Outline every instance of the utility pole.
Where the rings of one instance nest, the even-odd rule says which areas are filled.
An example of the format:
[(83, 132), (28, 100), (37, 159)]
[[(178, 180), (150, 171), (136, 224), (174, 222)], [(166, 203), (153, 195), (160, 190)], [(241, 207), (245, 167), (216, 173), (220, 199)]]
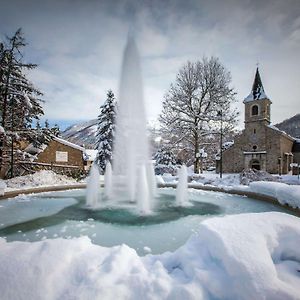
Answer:
[(220, 178), (222, 178), (223, 170), (223, 168), (222, 163), (223, 165), (222, 158), (222, 153), (223, 137), (223, 122), (222, 113), (223, 115), (222, 108), (219, 112), (218, 110), (218, 116), (220, 116), (221, 125), (220, 132), (220, 168), (219, 166), (220, 170)]

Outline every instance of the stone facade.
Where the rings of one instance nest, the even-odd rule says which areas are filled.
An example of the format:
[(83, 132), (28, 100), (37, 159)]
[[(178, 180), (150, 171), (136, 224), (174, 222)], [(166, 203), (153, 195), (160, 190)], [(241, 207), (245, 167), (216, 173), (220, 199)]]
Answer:
[(84, 165), (85, 163), (83, 157), (83, 151), (62, 143), (58, 141), (54, 140), (52, 140), (43, 152), (39, 153), (37, 161), (35, 162), (52, 164), (59, 165), (70, 166), (77, 167), (81, 169), (84, 169)]
[[(257, 69), (255, 78), (251, 93), (244, 101), (245, 109), (245, 128), (241, 134), (235, 138), (234, 144), (229, 148), (223, 151), (222, 158), (222, 166), (223, 172), (233, 173), (237, 173), (249, 168), (263, 170), (272, 173), (286, 174), (291, 170), (290, 165), (293, 161), (293, 155), (292, 150), (295, 139), (286, 134), (275, 127), (270, 125), (271, 113), (271, 105), (272, 103), (265, 93), (262, 84), (259, 73)], [(219, 167), (217, 163), (217, 168)]]

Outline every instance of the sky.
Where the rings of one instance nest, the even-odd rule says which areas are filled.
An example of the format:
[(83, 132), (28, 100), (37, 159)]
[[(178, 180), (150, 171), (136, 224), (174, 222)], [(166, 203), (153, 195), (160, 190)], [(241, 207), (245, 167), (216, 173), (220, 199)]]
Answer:
[(175, 81), (177, 72), (187, 60), (194, 61), (201, 60), (203, 56), (217, 56), (225, 67), (231, 72), (232, 86), (237, 92), (237, 107), (241, 111), (240, 128), (243, 124), (243, 99), (250, 93), (256, 69), (258, 63), (266, 94), (272, 101), (272, 122), (275, 124), (300, 112), (300, 0), (253, 0), (209, 0), (156, 0), (105, 0), (101, 1), (91, 0), (2, 0), (0, 14), (0, 39), (4, 39), (5, 35), (10, 36), (21, 26), (27, 42), (24, 59), (40, 66), (29, 74), (32, 80), (44, 93), (44, 103), (45, 117), (52, 123), (57, 122), (64, 127), (78, 121), (94, 119), (100, 112), (99, 107), (105, 101), (107, 90), (112, 89), (117, 96), (122, 55), (129, 30), (134, 32), (141, 58), (144, 88), (144, 97), (149, 121), (155, 120), (161, 111), (163, 98), (171, 83)]

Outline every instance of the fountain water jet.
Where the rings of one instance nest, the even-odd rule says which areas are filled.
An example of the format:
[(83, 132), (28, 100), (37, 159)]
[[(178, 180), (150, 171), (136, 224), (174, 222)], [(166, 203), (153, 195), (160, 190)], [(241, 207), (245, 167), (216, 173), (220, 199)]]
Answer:
[(110, 162), (108, 161), (106, 165), (104, 176), (104, 190), (105, 196), (109, 199), (113, 198), (112, 197), (112, 167)]
[[(114, 202), (123, 201), (128, 201), (136, 203), (141, 214), (148, 214), (151, 210), (152, 206), (150, 202), (156, 196), (156, 180), (152, 163), (150, 164), (146, 123), (146, 116), (143, 98), (143, 88), (140, 64), (138, 51), (133, 36), (129, 35), (125, 49), (123, 59), (120, 83), (118, 108), (116, 118), (116, 131), (114, 143), (113, 160), (113, 170), (108, 162), (105, 174), (105, 195), (109, 198), (113, 198)], [(94, 191), (89, 191), (89, 189), (97, 189), (100, 184), (88, 184), (87, 203), (92, 206), (99, 203), (94, 198)], [(92, 169), (91, 175), (92, 177), (94, 171)]]
[(186, 205), (188, 200), (188, 196), (187, 192), (188, 186), (187, 177), (188, 179), (187, 171), (187, 167), (184, 165), (183, 164), (179, 171), (178, 186), (177, 184), (176, 195), (176, 205), (179, 206), (184, 206)]
[(100, 188), (100, 175), (98, 166), (94, 163), (91, 168), (87, 182), (86, 195), (86, 204), (91, 207), (95, 208), (99, 207), (100, 199), (99, 200), (100, 194), (99, 192)]
[[(145, 109), (143, 99), (143, 88), (140, 64), (138, 51), (133, 37), (129, 34), (123, 58), (119, 95), (119, 103), (116, 121), (116, 132), (114, 148), (113, 171), (113, 186), (114, 194), (118, 199), (129, 200), (132, 202), (136, 202), (140, 201), (139, 179), (137, 175), (139, 173), (144, 175), (144, 170), (149, 161), (149, 153), (147, 136), (146, 119)], [(148, 193), (152, 196), (155, 192), (153, 190), (154, 186), (151, 172), (145, 171), (146, 181), (141, 183), (147, 186)]]
[(150, 203), (150, 199), (149, 186), (148, 182), (146, 169), (145, 165), (141, 165), (139, 168), (138, 174), (137, 187), (137, 203), (139, 212), (144, 215), (148, 214), (151, 212)]

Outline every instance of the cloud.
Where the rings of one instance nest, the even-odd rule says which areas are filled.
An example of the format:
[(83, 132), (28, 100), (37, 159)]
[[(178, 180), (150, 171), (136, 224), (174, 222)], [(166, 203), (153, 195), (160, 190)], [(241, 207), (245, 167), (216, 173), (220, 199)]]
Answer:
[(46, 101), (45, 110), (48, 119), (91, 119), (96, 117), (99, 111), (99, 107), (105, 99), (107, 90), (112, 88), (117, 95), (122, 54), (129, 28), (133, 26), (141, 56), (145, 88), (145, 99), (148, 109), (148, 117), (153, 118), (160, 112), (163, 96), (168, 89), (171, 82), (175, 80), (178, 69), (188, 60), (201, 59), (203, 55), (209, 56), (216, 55), (232, 73), (233, 85), (238, 93), (239, 109), (243, 110), (242, 100), (250, 91), (257, 61), (260, 62), (262, 79), (267, 93), (273, 100), (272, 118), (275, 123), (296, 113), (298, 102), (300, 72), (296, 63), (300, 58), (300, 2), (296, 0), (238, 1), (200, 1), (196, 0), (136, 1), (91, 1), (68, 0), (56, 1), (12, 0), (2, 5), (0, 15), (0, 27), (4, 34), (11, 34), (17, 27), (22, 26), (29, 44), (26, 49), (26, 59), (39, 63), (39, 68), (30, 74), (32, 79), (44, 92)]

